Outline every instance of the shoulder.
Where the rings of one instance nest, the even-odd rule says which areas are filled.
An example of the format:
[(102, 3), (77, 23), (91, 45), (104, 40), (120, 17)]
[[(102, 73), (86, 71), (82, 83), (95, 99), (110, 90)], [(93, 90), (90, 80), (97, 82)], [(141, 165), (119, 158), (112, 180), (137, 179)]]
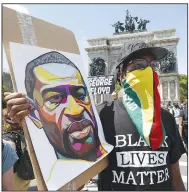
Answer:
[(165, 130), (167, 133), (167, 134), (171, 136), (171, 135), (173, 136), (177, 135), (178, 129), (176, 123), (175, 118), (172, 114), (167, 111), (163, 109), (162, 111), (161, 109), (161, 114), (162, 122), (164, 126)]
[(4, 145), (3, 154), (3, 155), (7, 152), (11, 151), (12, 148), (10, 144), (5, 140), (3, 140)]
[(6, 160), (8, 158), (16, 158), (17, 159), (18, 158), (15, 151), (11, 146), (10, 144), (5, 141), (2, 142), (4, 142), (3, 155), (3, 160)]
[(110, 102), (107, 102), (107, 101), (103, 103), (102, 104), (97, 106), (97, 110), (100, 118), (102, 123), (103, 120), (107, 120), (111, 115), (112, 117), (113, 111), (114, 101)]
[(98, 114), (99, 114), (103, 111), (110, 107), (111, 105), (112, 107), (113, 102), (108, 102), (106, 101), (101, 104), (96, 106)]
[(96, 108), (99, 115), (101, 111), (105, 106), (106, 106), (107, 102), (106, 101), (98, 105), (96, 105)]
[(16, 153), (12, 147), (11, 148), (10, 144), (6, 143), (4, 143), (4, 147), (2, 157), (2, 162), (3, 174), (11, 168), (15, 163), (18, 159), (18, 157)]
[(175, 126), (176, 122), (175, 124), (175, 118), (172, 113), (171, 113), (168, 111), (164, 109), (161, 109), (161, 115), (162, 121), (166, 129), (171, 128), (171, 129)]
[(168, 111), (169, 110), (162, 109), (161, 110), (161, 114), (162, 118), (168, 119), (167, 118), (170, 120), (174, 120), (174, 116), (172, 115), (173, 114)]
[(15, 142), (14, 142), (11, 140), (3, 140), (5, 141), (3, 142), (9, 144), (16, 152), (16, 147)]

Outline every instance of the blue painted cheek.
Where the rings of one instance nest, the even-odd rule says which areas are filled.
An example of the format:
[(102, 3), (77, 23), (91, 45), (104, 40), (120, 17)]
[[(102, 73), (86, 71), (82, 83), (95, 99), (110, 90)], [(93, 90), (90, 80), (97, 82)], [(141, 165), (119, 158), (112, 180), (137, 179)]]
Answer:
[(73, 139), (74, 140), (70, 135), (69, 138), (69, 139), (71, 143), (73, 143)]
[(90, 136), (86, 141), (86, 143), (92, 143), (92, 137)]

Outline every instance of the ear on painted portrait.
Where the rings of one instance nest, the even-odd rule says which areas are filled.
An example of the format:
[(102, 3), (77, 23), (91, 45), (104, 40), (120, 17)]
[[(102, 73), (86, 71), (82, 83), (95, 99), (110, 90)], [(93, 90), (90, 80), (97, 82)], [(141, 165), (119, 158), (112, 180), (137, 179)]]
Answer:
[(35, 102), (30, 98), (27, 96), (26, 95), (26, 99), (27, 99), (29, 103), (31, 108), (30, 109), (30, 114), (28, 115), (29, 117), (32, 121), (37, 127), (37, 128), (41, 128), (39, 129), (43, 128), (43, 126), (40, 119), (38, 109), (37, 111), (37, 106)]

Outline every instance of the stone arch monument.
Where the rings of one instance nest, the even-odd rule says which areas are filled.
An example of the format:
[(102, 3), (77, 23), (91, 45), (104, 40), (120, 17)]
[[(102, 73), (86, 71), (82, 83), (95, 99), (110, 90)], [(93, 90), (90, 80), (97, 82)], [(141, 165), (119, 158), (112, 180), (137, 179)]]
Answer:
[[(103, 58), (107, 66), (106, 67), (105, 74), (109, 75), (113, 73), (116, 67), (116, 62), (115, 62), (121, 47), (124, 43), (130, 40), (143, 40), (148, 43), (154, 46), (158, 46), (165, 47), (169, 52), (168, 56), (160, 62), (160, 68), (159, 72), (160, 80), (160, 84), (159, 89), (162, 102), (166, 104), (168, 101), (175, 102), (179, 102), (180, 100), (178, 74), (177, 49), (177, 45), (180, 39), (176, 35), (176, 29), (167, 29), (165, 30), (161, 30), (149, 32), (145, 31), (141, 32), (126, 33), (122, 33), (116, 34), (111, 37), (103, 37), (92, 39), (88, 39), (89, 48), (84, 49), (88, 52), (88, 56), (91, 60), (98, 57)], [(113, 96), (109, 95), (104, 95), (99, 103), (106, 101), (111, 101)]]

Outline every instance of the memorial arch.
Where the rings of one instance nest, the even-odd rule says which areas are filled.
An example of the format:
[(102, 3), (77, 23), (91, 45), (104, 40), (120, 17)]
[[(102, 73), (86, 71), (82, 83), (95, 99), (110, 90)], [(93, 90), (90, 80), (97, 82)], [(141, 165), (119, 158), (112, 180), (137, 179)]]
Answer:
[[(98, 57), (103, 58), (107, 66), (106, 67), (105, 74), (113, 74), (115, 70), (116, 66), (116, 59), (118, 55), (120, 49), (124, 43), (130, 40), (142, 40), (154, 46), (158, 46), (165, 47), (169, 52), (168, 56), (160, 62), (161, 67), (159, 71), (160, 83), (159, 88), (161, 97), (161, 101), (166, 104), (168, 101), (175, 102), (179, 102), (180, 100), (179, 86), (178, 75), (177, 46), (179, 39), (176, 35), (176, 29), (164, 29), (166, 30), (161, 30), (149, 32), (145, 31), (144, 32), (122, 33), (116, 34), (110, 37), (103, 37), (92, 39), (88, 39), (89, 48), (84, 49), (88, 52), (88, 56), (90, 60)], [(112, 101), (112, 96), (110, 95), (104, 95), (101, 101)]]

